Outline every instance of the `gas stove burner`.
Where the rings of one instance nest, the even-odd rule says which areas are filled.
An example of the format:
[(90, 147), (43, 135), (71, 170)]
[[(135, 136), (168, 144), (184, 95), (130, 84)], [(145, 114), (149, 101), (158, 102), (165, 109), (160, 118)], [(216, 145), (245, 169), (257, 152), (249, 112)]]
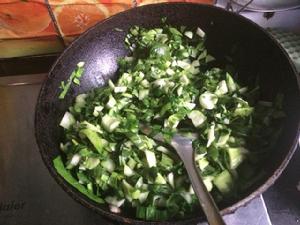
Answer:
[(265, 12), (272, 12), (289, 10), (293, 9), (300, 8), (300, 0), (251, 0), (229, 0), (227, 4), (233, 6), (234, 4), (242, 8), (250, 11)]

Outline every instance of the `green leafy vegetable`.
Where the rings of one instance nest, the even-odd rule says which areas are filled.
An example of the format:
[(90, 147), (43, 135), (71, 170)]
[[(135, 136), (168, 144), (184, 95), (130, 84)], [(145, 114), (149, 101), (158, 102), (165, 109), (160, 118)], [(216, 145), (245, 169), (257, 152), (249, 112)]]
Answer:
[(96, 195), (90, 192), (81, 184), (77, 181), (65, 167), (62, 160), (61, 156), (57, 156), (53, 161), (54, 166), (56, 170), (66, 181), (83, 194), (90, 198), (91, 199), (99, 203), (104, 203), (103, 199)]
[[(199, 136), (193, 143), (196, 164), (207, 188), (218, 201), (236, 197), (253, 184), (256, 174), (263, 174), (260, 166), (276, 142), (280, 129), (280, 121), (284, 114), (282, 110), (282, 95), (273, 100), (259, 99), (259, 87), (255, 86), (244, 87), (237, 82), (235, 74), (219, 68), (213, 68), (209, 62), (214, 59), (205, 48), (205, 33), (199, 27), (194, 31), (185, 27), (176, 28), (166, 25), (159, 28), (148, 29), (140, 27), (132, 27), (126, 37), (125, 42), (130, 51), (129, 55), (119, 59), (119, 76), (115, 82), (109, 80), (108, 85), (77, 96), (74, 103), (65, 114), (60, 124), (65, 129), (61, 147), (64, 162), (59, 158), (55, 159), (54, 163), (57, 170), (67, 181), (89, 197), (99, 202), (104, 198), (112, 212), (119, 213), (123, 210), (134, 211), (137, 218), (148, 220), (162, 220), (185, 217), (192, 213), (199, 203), (194, 193), (183, 165), (176, 153), (167, 143), (176, 131), (187, 134), (195, 133)], [(63, 98), (72, 82), (77, 84), (84, 68), (80, 65), (72, 74), (67, 84), (63, 84)], [(167, 142), (162, 144), (150, 138), (157, 133), (161, 133)], [(140, 130), (142, 124), (152, 128), (146, 137)]]
[(65, 96), (69, 90), (71, 86), (72, 82), (77, 85), (80, 85), (80, 79), (84, 71), (84, 62), (79, 62), (77, 65), (77, 67), (72, 73), (69, 78), (66, 82), (62, 81), (60, 87), (62, 91), (61, 92), (59, 96), (59, 99), (64, 99)]

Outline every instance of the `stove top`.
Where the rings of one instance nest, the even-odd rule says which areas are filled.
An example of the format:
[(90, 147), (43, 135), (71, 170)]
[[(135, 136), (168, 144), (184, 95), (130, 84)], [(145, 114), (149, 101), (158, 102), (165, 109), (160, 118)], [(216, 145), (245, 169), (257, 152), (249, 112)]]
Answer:
[[(112, 224), (117, 224), (107, 220), (76, 202), (63, 191), (56, 183), (47, 170), (42, 161), (35, 141), (33, 124), (34, 108), (41, 83), (45, 79), (45, 74), (30, 75), (10, 77), (0, 77), (0, 116), (1, 120), (0, 125), (0, 225), (57, 225)], [(300, 183), (300, 151), (296, 151), (296, 153), (287, 169), (276, 184), (265, 194), (253, 200), (245, 207), (240, 208), (233, 214), (224, 217), (227, 224), (234, 225), (280, 225), (284, 224), (295, 225), (300, 224), (300, 195), (297, 187)], [(267, 28), (275, 28), (283, 32), (289, 32), (300, 33), (300, 9), (271, 13), (266, 13), (245, 11), (240, 14)], [(217, 5), (224, 7), (225, 1), (219, 0)], [(290, 53), (294, 54), (293, 49)]]

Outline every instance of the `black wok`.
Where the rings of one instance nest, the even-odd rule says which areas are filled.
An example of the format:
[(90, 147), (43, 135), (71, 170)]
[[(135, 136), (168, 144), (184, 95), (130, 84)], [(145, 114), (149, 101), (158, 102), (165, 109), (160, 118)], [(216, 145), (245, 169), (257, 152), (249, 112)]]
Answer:
[[(58, 125), (64, 113), (70, 105), (75, 96), (96, 87), (105, 85), (107, 80), (114, 77), (118, 68), (117, 59), (128, 53), (124, 45), (124, 38), (129, 28), (134, 25), (149, 27), (160, 26), (162, 17), (166, 17), (169, 24), (176, 26), (185, 25), (192, 28), (200, 27), (207, 33), (207, 47), (211, 54), (215, 56), (221, 65), (230, 57), (237, 68), (241, 82), (251, 85), (256, 76), (258, 76), (262, 92), (261, 98), (267, 100), (271, 98), (281, 91), (285, 95), (284, 110), (288, 116), (284, 119), (283, 130), (276, 146), (270, 154), (269, 158), (264, 164), (265, 175), (237, 200), (218, 205), (223, 215), (233, 212), (238, 208), (246, 204), (273, 184), (288, 163), (297, 145), (299, 134), (300, 108), (299, 79), (297, 80), (296, 71), (287, 55), (275, 40), (264, 30), (252, 22), (240, 16), (212, 6), (182, 3), (173, 3), (171, 4), (162, 4), (150, 5), (132, 9), (114, 16), (96, 25), (83, 34), (66, 49), (53, 66), (41, 89), (36, 108), (35, 123), (36, 138), (42, 158), (50, 172), (60, 186), (76, 201), (100, 214), (119, 222), (138, 224), (150, 224), (151, 223), (136, 219), (128, 211), (120, 215), (111, 213), (106, 206), (97, 204), (83, 195), (67, 183), (54, 169), (52, 161), (59, 154), (59, 144), (62, 130)], [(80, 60), (86, 62), (86, 71), (82, 78), (80, 86), (74, 86), (63, 100), (57, 99), (60, 92), (59, 86), (62, 80), (67, 79)], [(191, 218), (179, 221), (160, 222), (150, 222), (154, 224), (191, 224), (204, 218), (200, 211)], [(120, 28), (123, 32), (115, 29)]]

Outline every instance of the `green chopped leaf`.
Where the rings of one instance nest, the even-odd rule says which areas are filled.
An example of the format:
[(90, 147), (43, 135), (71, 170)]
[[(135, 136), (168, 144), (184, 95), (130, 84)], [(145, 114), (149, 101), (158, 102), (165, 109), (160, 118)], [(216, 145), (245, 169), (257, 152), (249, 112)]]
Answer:
[[(146, 28), (135, 26), (130, 28), (124, 40), (129, 53), (118, 60), (118, 67), (116, 79), (108, 81), (106, 86), (96, 88), (78, 95), (61, 120), (60, 125), (64, 128), (60, 144), (62, 158), (54, 160), (55, 168), (65, 179), (90, 198), (107, 205), (111, 212), (117, 213), (129, 211), (135, 213), (137, 218), (143, 220), (158, 221), (190, 217), (199, 204), (182, 162), (174, 149), (169, 145), (174, 134), (179, 133), (194, 139), (192, 143), (195, 153), (195, 164), (204, 184), (216, 201), (229, 200), (234, 197), (243, 196), (250, 186), (263, 174), (261, 165), (274, 147), (280, 134), (282, 117), (286, 116), (282, 109), (283, 98), (280, 94), (272, 100), (260, 99), (259, 81), (246, 87), (237, 78), (242, 73), (235, 68), (235, 57), (225, 56), (231, 63), (221, 68), (212, 68), (213, 64), (221, 65), (206, 47), (208, 38), (200, 28), (194, 29), (189, 26), (174, 27), (166, 24), (166, 17), (161, 27)], [(61, 99), (65, 96), (72, 83), (79, 86), (85, 63), (79, 63), (69, 79), (61, 82)], [(159, 135), (164, 143), (153, 139), (154, 135)], [(217, 63), (208, 63), (214, 59)]]
[(224, 171), (214, 178), (213, 182), (221, 193), (224, 193), (222, 194), (226, 195), (230, 193), (234, 184), (233, 178), (232, 177), (230, 173), (226, 170), (224, 170)]
[(75, 83), (76, 85), (80, 85), (80, 79), (83, 74), (84, 70), (84, 62), (79, 62), (77, 65), (77, 67), (72, 73), (69, 78), (66, 82), (66, 84), (63, 80), (61, 83), (61, 85), (60, 87), (62, 90), (59, 96), (59, 99), (64, 99), (65, 95), (66, 95), (70, 88), (72, 83)]
[(81, 130), (81, 134), (82, 132), (89, 140), (93, 145), (98, 152), (101, 153), (103, 149), (104, 145), (103, 147), (103, 142), (104, 142), (102, 138), (100, 138), (98, 134), (94, 131), (90, 129), (85, 129)]
[(92, 200), (99, 203), (104, 203), (103, 199), (97, 196), (90, 192), (82, 185), (71, 175), (70, 171), (66, 170), (66, 169), (64, 166), (61, 156), (57, 156), (53, 161), (54, 166), (56, 170), (59, 174), (61, 176), (71, 185), (83, 194), (85, 195)]
[(200, 94), (199, 101), (201, 106), (205, 109), (211, 110), (214, 109), (218, 101), (218, 97), (214, 94), (207, 92), (206, 92), (201, 95)]

